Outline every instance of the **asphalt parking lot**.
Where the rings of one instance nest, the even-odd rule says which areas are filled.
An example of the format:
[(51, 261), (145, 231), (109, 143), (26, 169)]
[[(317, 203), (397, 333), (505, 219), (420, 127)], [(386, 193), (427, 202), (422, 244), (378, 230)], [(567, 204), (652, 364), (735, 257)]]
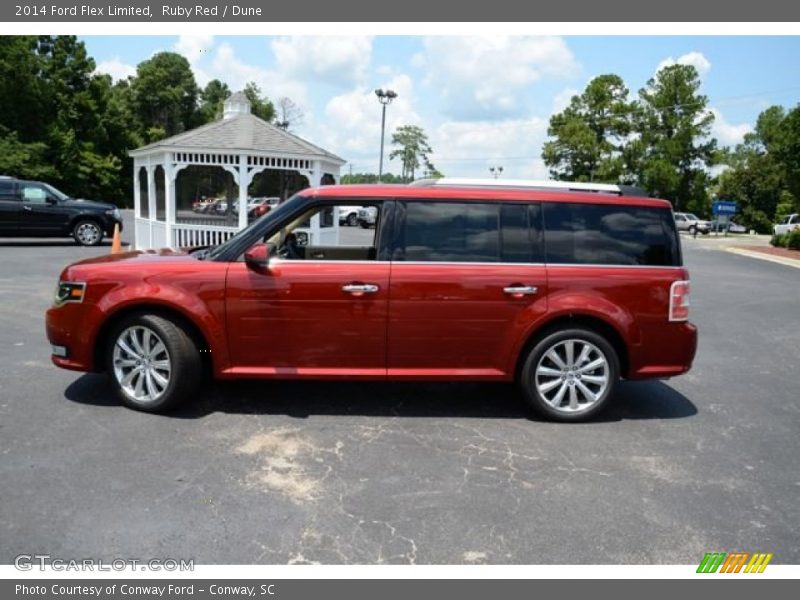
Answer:
[(622, 383), (612, 408), (597, 422), (575, 425), (552, 424), (531, 418), (509, 386), (474, 384), (380, 384), (280, 382), (213, 383), (194, 403), (166, 417), (133, 412), (117, 405), (103, 376), (64, 371), (51, 366), (43, 321), (60, 270), (66, 263), (110, 250), (78, 248), (70, 240), (0, 241), (0, 562), (9, 564), (17, 554), (47, 553), (60, 558), (192, 558), (199, 564), (278, 563), (698, 563), (706, 551), (774, 552), (773, 563), (800, 563), (800, 375), (799, 270), (728, 253), (709, 241), (684, 239), (684, 255), (693, 277), (692, 320), (700, 327), (700, 345), (694, 371), (673, 381)]

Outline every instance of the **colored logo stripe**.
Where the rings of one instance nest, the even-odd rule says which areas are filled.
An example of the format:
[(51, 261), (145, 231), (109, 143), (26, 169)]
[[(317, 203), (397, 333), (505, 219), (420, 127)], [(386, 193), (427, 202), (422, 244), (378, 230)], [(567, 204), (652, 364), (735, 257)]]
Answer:
[(727, 554), (729, 553), (717, 552), (719, 553), (706, 553), (696, 571), (698, 573), (741, 573), (744, 566), (743, 573), (763, 573), (766, 567), (773, 557), (773, 553), (756, 553), (752, 554), (740, 552)]
[(699, 573), (715, 573), (725, 558), (727, 553), (706, 553), (696, 572)]
[(743, 571), (746, 573), (763, 573), (766, 567), (774, 555), (771, 553), (758, 553), (753, 555), (750, 561)]

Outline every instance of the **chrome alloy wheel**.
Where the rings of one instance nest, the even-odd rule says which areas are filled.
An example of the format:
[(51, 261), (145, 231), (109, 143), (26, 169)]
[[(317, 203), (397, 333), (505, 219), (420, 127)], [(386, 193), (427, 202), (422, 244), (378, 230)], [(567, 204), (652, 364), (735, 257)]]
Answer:
[(76, 231), (76, 236), (82, 245), (93, 245), (97, 243), (102, 235), (100, 229), (96, 224), (88, 222), (84, 222), (79, 225)]
[(139, 403), (155, 402), (168, 388), (172, 370), (170, 357), (164, 342), (152, 329), (141, 325), (134, 325), (122, 331), (115, 342), (113, 350), (113, 369), (116, 380), (124, 394), (133, 401)]
[(597, 346), (581, 339), (566, 339), (558, 342), (544, 352), (536, 367), (534, 383), (542, 399), (554, 410), (565, 413), (574, 413), (586, 411), (600, 401), (609, 385), (610, 368), (607, 357)]

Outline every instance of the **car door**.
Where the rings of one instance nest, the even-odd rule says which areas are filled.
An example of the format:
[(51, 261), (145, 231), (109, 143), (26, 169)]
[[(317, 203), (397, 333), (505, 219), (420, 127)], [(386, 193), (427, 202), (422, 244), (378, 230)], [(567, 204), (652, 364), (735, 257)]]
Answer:
[(22, 209), (20, 213), (19, 227), (24, 236), (46, 236), (67, 233), (67, 229), (70, 211), (54, 197), (47, 190), (42, 184), (33, 182), (19, 182), (19, 193), (22, 203)]
[(541, 254), (540, 206), (532, 203), (409, 200), (397, 203), (396, 238), (393, 242), (388, 331), (388, 377), (469, 378), (508, 379), (513, 376), (515, 352), (527, 328), (547, 312), (547, 277)]
[(22, 205), (19, 198), (16, 194), (16, 182), (11, 179), (4, 178), (0, 178), (0, 235), (14, 235), (18, 233), (19, 214), (22, 209)]
[[(310, 214), (302, 213), (275, 225), (265, 238), (277, 244), (280, 254), (270, 260), (269, 269), (257, 273), (241, 262), (232, 263), (228, 271), (226, 289), (227, 325), (231, 359), (235, 373), (257, 376), (295, 377), (310, 376), (353, 378), (383, 378), (386, 371), (386, 328), (388, 305), (390, 263), (386, 258), (377, 256), (381, 235), (380, 229), (338, 228), (338, 222), (327, 225), (319, 241), (305, 231), (307, 246), (289, 248), (288, 239), (300, 237), (292, 231), (314, 221)], [(310, 210), (326, 215), (332, 214), (330, 203), (320, 201)], [(382, 215), (391, 210), (391, 203), (378, 205)]]

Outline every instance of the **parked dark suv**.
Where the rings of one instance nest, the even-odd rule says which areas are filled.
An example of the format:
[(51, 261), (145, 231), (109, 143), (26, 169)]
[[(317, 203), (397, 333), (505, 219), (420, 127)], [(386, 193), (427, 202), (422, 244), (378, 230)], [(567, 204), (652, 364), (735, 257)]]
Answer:
[[(221, 379), (257, 378), (280, 379), (517, 381), (530, 405), (548, 418), (570, 422), (591, 417), (607, 404), (619, 379), (669, 378), (689, 371), (695, 354), (697, 330), (689, 321), (689, 282), (669, 202), (628, 194), (617, 187), (598, 184), (521, 184), (442, 181), (415, 186), (332, 186), (303, 190), (218, 247), (138, 251), (93, 258), (64, 268), (54, 304), (47, 314), (47, 332), (56, 366), (82, 371), (106, 370), (122, 402), (138, 410), (161, 411), (183, 399), (195, 399), (204, 370)], [(333, 214), (343, 205), (374, 208), (376, 228), (327, 228), (298, 235), (309, 221)]]
[(73, 237), (78, 244), (89, 246), (98, 245), (106, 235), (111, 236), (116, 223), (122, 231), (122, 221), (119, 209), (112, 204), (72, 198), (50, 185), (42, 182), (21, 180), (3, 175), (0, 179), (0, 237)]

